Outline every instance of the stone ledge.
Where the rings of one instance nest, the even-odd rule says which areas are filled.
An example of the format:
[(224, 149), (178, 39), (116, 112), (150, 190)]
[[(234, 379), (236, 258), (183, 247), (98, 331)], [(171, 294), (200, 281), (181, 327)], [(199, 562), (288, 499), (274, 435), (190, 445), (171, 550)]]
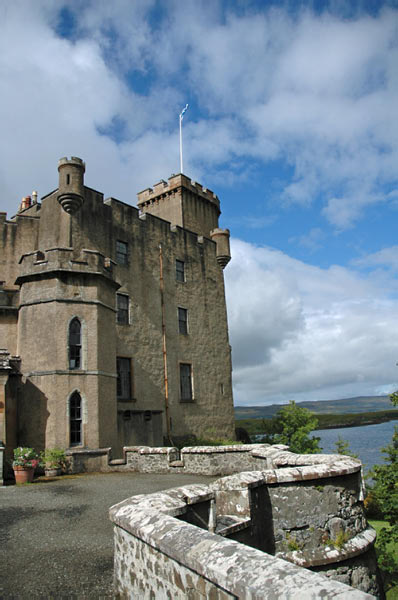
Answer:
[[(283, 558), (295, 564), (306, 568), (311, 567), (324, 565), (341, 562), (364, 553), (371, 546), (375, 543), (376, 537), (376, 532), (370, 525), (368, 528), (347, 541), (341, 549), (331, 546), (326, 546), (324, 550), (319, 549), (311, 555), (297, 551), (283, 553)], [(277, 554), (276, 556), (281, 556)]]
[(265, 447), (266, 448), (271, 446), (268, 444), (260, 445), (262, 444), (233, 444), (235, 445), (215, 446), (200, 446), (184, 447), (181, 451), (181, 455), (186, 454), (214, 454), (219, 453), (223, 454), (233, 452), (252, 452), (253, 449)]

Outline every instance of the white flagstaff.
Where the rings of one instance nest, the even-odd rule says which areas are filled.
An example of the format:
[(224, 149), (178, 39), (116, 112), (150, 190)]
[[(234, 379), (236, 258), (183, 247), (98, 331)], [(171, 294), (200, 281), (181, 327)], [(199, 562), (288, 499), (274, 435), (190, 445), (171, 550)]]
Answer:
[(180, 173), (183, 173), (183, 164), (182, 145), (182, 123), (183, 117), (188, 108), (188, 104), (187, 103), (185, 107), (182, 111), (179, 116), (179, 125), (180, 145)]

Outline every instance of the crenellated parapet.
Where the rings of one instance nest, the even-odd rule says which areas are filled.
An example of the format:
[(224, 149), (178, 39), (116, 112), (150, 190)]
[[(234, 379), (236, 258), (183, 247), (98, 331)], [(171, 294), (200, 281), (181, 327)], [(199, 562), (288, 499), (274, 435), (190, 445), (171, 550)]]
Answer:
[(20, 265), (20, 272), (16, 282), (19, 285), (25, 281), (44, 276), (53, 272), (65, 272), (82, 273), (99, 275), (108, 279), (113, 280), (113, 267), (115, 263), (112, 259), (95, 250), (85, 249), (82, 250), (79, 257), (76, 257), (72, 248), (66, 248), (58, 247), (48, 249), (44, 251), (36, 251), (24, 254), (19, 261)]
[(188, 177), (182, 174), (169, 176), (167, 183), (165, 180), (161, 180), (152, 187), (154, 188), (147, 188), (137, 194), (138, 198), (137, 206), (142, 210), (154, 202), (164, 199), (168, 196), (184, 189), (193, 193), (199, 196), (204, 200), (210, 202), (220, 209), (220, 202), (216, 194), (207, 188), (203, 187), (200, 183), (193, 181)]
[(138, 207), (142, 213), (150, 213), (197, 234), (209, 238), (211, 230), (218, 228), (218, 220), (220, 213), (220, 203), (218, 198), (212, 191), (193, 181), (185, 175), (179, 174), (170, 177), (167, 182), (162, 180), (153, 186), (138, 193)]

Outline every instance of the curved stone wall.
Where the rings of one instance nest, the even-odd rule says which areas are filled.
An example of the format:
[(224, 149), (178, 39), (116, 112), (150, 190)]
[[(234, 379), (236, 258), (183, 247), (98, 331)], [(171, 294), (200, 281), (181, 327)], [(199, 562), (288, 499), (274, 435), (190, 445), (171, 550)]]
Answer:
[[(382, 593), (378, 584), (374, 551), (375, 531), (367, 525), (363, 507), (363, 485), (360, 461), (340, 455), (299, 455), (288, 452), (284, 446), (263, 446), (235, 446), (227, 450), (204, 448), (183, 452), (176, 468), (183, 469), (187, 466), (186, 457), (193, 457), (197, 467), (200, 455), (204, 458), (199, 471), (205, 473), (205, 463), (211, 475), (223, 464), (227, 471), (246, 461), (257, 465), (257, 471), (246, 471), (219, 479), (208, 486), (191, 486), (153, 495), (131, 498), (111, 509), (111, 518), (116, 526), (116, 580), (124, 590), (128, 557), (123, 557), (123, 553), (138, 552), (137, 541), (130, 540), (130, 534), (150, 545), (152, 561), (157, 552), (168, 557), (170, 569), (176, 570), (175, 561), (209, 581), (235, 597), (246, 597), (237, 593), (238, 579), (244, 577), (245, 585), (254, 586), (253, 598), (290, 597), (280, 565), (291, 574), (300, 572), (304, 578), (302, 590), (309, 586), (306, 597), (334, 597), (341, 590), (334, 581), (317, 596), (311, 587), (321, 580), (311, 578), (320, 576), (310, 571), (320, 571), (324, 575), (380, 597)], [(266, 595), (257, 588), (266, 571), (269, 577), (272, 570), (272, 586), (279, 572), (278, 590), (283, 589), (281, 595)], [(214, 563), (208, 552), (216, 547), (228, 568), (228, 577), (212, 570)], [(158, 527), (148, 514), (153, 512), (174, 518), (178, 523), (168, 521), (166, 545), (161, 523)], [(188, 524), (196, 528), (194, 536), (200, 550), (192, 554), (188, 541), (194, 533), (185, 529)], [(255, 561), (244, 576), (239, 565), (239, 556), (245, 561)], [(150, 535), (142, 530), (142, 519), (151, 524)], [(226, 560), (232, 547), (237, 563)], [(150, 574), (145, 585), (151, 585), (154, 575)], [(343, 597), (349, 597), (350, 588), (346, 588)], [(139, 553), (145, 556), (145, 546), (140, 547)], [(224, 545), (227, 539), (238, 546)], [(184, 552), (173, 553), (176, 548), (184, 548)], [(189, 547), (184, 546), (185, 533)], [(300, 571), (291, 571), (292, 566)]]

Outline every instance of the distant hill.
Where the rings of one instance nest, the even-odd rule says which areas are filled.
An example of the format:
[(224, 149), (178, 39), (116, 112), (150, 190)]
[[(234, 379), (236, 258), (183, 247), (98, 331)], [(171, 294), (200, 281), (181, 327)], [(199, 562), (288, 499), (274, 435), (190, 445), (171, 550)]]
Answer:
[[(352, 413), (369, 412), (394, 409), (389, 399), (389, 396), (374, 396), (370, 397), (364, 396), (328, 401), (313, 401), (297, 402), (298, 406), (309, 409), (315, 413), (334, 413), (345, 414)], [(284, 405), (274, 404), (267, 406), (235, 406), (235, 419), (260, 418), (272, 418)]]

